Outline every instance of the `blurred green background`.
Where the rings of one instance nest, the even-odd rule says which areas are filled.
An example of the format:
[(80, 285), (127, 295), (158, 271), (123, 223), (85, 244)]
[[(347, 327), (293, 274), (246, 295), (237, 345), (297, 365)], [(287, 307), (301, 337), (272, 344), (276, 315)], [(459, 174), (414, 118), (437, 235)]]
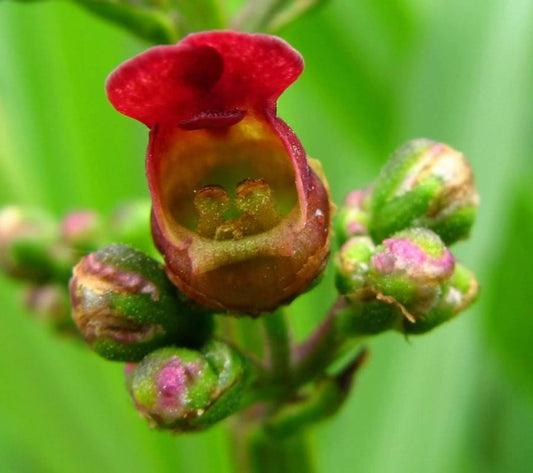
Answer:
[[(477, 272), (482, 286), (482, 299), (459, 319), (426, 336), (407, 340), (393, 333), (370, 341), (372, 355), (349, 402), (337, 417), (312, 429), (311, 440), (319, 471), (380, 473), (529, 472), (533, 470), (533, 318), (529, 299), (533, 282), (533, 254), (527, 246), (533, 239), (533, 161), (529, 153), (533, 143), (533, 2), (529, 0), (332, 0), (282, 33), (306, 58), (306, 72), (282, 98), (278, 113), (295, 129), (311, 156), (322, 159), (337, 203), (347, 191), (370, 182), (388, 155), (406, 140), (421, 136), (443, 141), (464, 152), (472, 162), (483, 201), (472, 239), (457, 246), (454, 253)], [(75, 208), (94, 207), (107, 212), (123, 199), (148, 196), (143, 167), (147, 131), (143, 126), (116, 113), (106, 101), (103, 84), (107, 74), (118, 64), (147, 46), (126, 32), (65, 2), (15, 3), (0, 0), (0, 203), (34, 204), (52, 209), (58, 215)], [(19, 310), (20, 286), (1, 276), (0, 365), (0, 472), (229, 472), (228, 444), (223, 425), (197, 435), (177, 436), (150, 431), (132, 407), (123, 386), (122, 366), (104, 361), (71, 341), (56, 338)], [(290, 309), (298, 335), (309, 332), (334, 298), (330, 271), (322, 288), (298, 300)]]

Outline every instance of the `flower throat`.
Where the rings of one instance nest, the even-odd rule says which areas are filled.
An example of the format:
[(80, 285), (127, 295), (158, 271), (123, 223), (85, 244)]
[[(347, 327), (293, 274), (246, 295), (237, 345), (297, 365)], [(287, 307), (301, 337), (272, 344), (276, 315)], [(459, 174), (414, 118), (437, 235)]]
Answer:
[[(275, 206), (271, 187), (262, 179), (245, 179), (237, 184), (233, 201), (225, 188), (218, 185), (210, 185), (204, 186), (194, 191), (194, 206), (198, 217), (197, 232), (200, 236), (217, 240), (239, 239), (269, 230), (279, 223), (281, 217)], [(229, 217), (232, 213), (237, 216)]]

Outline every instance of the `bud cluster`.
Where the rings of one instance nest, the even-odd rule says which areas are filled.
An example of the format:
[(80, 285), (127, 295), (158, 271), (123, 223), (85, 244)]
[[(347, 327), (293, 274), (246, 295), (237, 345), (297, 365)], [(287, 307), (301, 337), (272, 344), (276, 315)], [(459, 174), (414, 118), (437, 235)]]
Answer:
[(149, 220), (149, 202), (134, 202), (120, 206), (108, 219), (93, 210), (81, 210), (68, 213), (59, 221), (50, 215), (38, 210), (13, 206), (7, 206), (0, 209), (0, 270), (9, 276), (27, 284), (24, 295), (24, 305), (35, 317), (60, 332), (73, 333), (74, 326), (71, 319), (67, 284), (72, 272), (72, 268), (82, 256), (106, 244), (116, 241), (124, 242), (137, 248), (149, 251), (153, 248), (147, 227)]
[(479, 288), (474, 275), (457, 262), (446, 245), (467, 237), (473, 223), (479, 198), (473, 182), (472, 172), (464, 156), (445, 145), (427, 140), (415, 140), (399, 150), (385, 166), (371, 188), (349, 193), (340, 212), (337, 229), (342, 246), (336, 257), (336, 285), (351, 310), (342, 311), (349, 320), (348, 326), (354, 333), (373, 334), (392, 329), (411, 334), (424, 333), (450, 319), (469, 306), (477, 296)]
[(72, 316), (81, 334), (92, 349), (106, 359), (126, 362), (126, 384), (136, 407), (151, 426), (176, 431), (201, 430), (239, 409), (241, 394), (248, 381), (246, 361), (239, 352), (225, 343), (213, 340), (213, 317), (206, 309), (191, 302), (170, 282), (162, 265), (144, 253), (128, 246), (115, 244), (103, 248), (86, 256), (74, 267), (70, 285)]

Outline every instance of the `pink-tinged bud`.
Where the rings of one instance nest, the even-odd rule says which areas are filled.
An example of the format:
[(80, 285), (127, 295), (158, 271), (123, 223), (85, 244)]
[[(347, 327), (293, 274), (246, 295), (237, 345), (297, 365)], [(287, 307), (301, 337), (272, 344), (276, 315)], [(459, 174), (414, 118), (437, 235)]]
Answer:
[(401, 321), (402, 315), (398, 306), (379, 299), (375, 289), (372, 285), (371, 274), (372, 259), (376, 252), (376, 247), (369, 236), (355, 236), (346, 241), (337, 254), (335, 259), (336, 275), (336, 286), (340, 294), (344, 296), (337, 317), (338, 322), (342, 327), (342, 332), (353, 336), (372, 335), (391, 329)]
[(368, 188), (352, 191), (347, 195), (343, 203), (335, 220), (335, 226), (336, 234), (341, 244), (352, 237), (361, 236), (365, 236), (369, 234), (369, 224), (370, 218), (369, 209), (372, 189)]
[(67, 289), (65, 286), (57, 284), (49, 284), (47, 285), (30, 287), (25, 290), (24, 295), (24, 305), (34, 318), (60, 332), (70, 334), (78, 333), (71, 317), (70, 303)]
[(454, 257), (444, 245), (438, 235), (427, 229), (416, 228), (400, 232), (387, 239), (378, 248), (371, 260), (371, 269), (368, 278), (369, 284), (376, 293), (378, 299), (400, 306), (407, 319), (413, 322), (435, 306), (442, 292), (442, 287), (453, 275), (455, 263)]
[(39, 211), (10, 206), (0, 209), (0, 269), (12, 277), (40, 284), (52, 281), (64, 281), (68, 280), (72, 263), (71, 254), (66, 247), (59, 244), (59, 231), (55, 221), (49, 216)]
[(248, 381), (248, 369), (244, 358), (234, 349), (222, 342), (212, 341), (199, 351), (195, 351), (176, 347), (168, 347), (157, 350), (146, 357), (137, 365), (128, 365), (125, 370), (127, 386), (138, 410), (145, 419), (154, 427), (179, 431), (199, 430), (205, 428), (235, 412), (239, 407), (239, 402), (242, 392)]
[(360, 290), (364, 290), (368, 286), (367, 278), (370, 268), (370, 262), (375, 250), (375, 245), (369, 237), (363, 236), (357, 236), (351, 238), (345, 242), (335, 257), (336, 277), (336, 286), (340, 293), (346, 295), (356, 295)]
[(111, 74), (107, 82), (108, 97), (117, 110), (146, 124), (151, 130), (146, 165), (153, 207), (152, 230), (155, 243), (164, 256), (170, 279), (191, 298), (209, 307), (254, 315), (272, 310), (289, 301), (308, 288), (322, 270), (329, 252), (330, 202), (326, 185), (310, 166), (302, 146), (295, 134), (276, 114), (276, 99), (302, 73), (303, 61), (300, 54), (279, 38), (258, 34), (218, 31), (190, 35), (176, 45), (153, 48), (123, 64)]
[(96, 249), (102, 240), (103, 234), (103, 223), (101, 218), (96, 211), (88, 210), (79, 210), (68, 213), (63, 219), (61, 223), (61, 232), (63, 240), (72, 248), (85, 252), (92, 251)]

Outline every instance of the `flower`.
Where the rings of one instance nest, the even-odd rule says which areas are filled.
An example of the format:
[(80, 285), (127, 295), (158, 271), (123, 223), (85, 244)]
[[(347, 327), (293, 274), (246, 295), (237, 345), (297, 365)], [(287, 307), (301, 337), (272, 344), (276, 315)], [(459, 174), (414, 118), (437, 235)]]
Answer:
[(146, 169), (152, 201), (152, 232), (155, 242), (165, 259), (170, 279), (191, 298), (209, 307), (254, 315), (272, 310), (291, 300), (308, 287), (322, 270), (329, 252), (330, 201), (327, 189), (319, 170), (311, 168), (301, 143), (293, 132), (276, 114), (276, 99), (301, 73), (304, 64), (300, 54), (281, 39), (267, 35), (217, 31), (189, 35), (176, 45), (155, 47), (122, 64), (109, 77), (106, 86), (109, 99), (117, 110), (146, 124), (151, 130), (146, 162)]
[(91, 252), (97, 244), (102, 238), (103, 229), (104, 225), (101, 216), (96, 212), (92, 210), (78, 210), (69, 213), (62, 219), (60, 228), (63, 241), (74, 249), (84, 252)]

